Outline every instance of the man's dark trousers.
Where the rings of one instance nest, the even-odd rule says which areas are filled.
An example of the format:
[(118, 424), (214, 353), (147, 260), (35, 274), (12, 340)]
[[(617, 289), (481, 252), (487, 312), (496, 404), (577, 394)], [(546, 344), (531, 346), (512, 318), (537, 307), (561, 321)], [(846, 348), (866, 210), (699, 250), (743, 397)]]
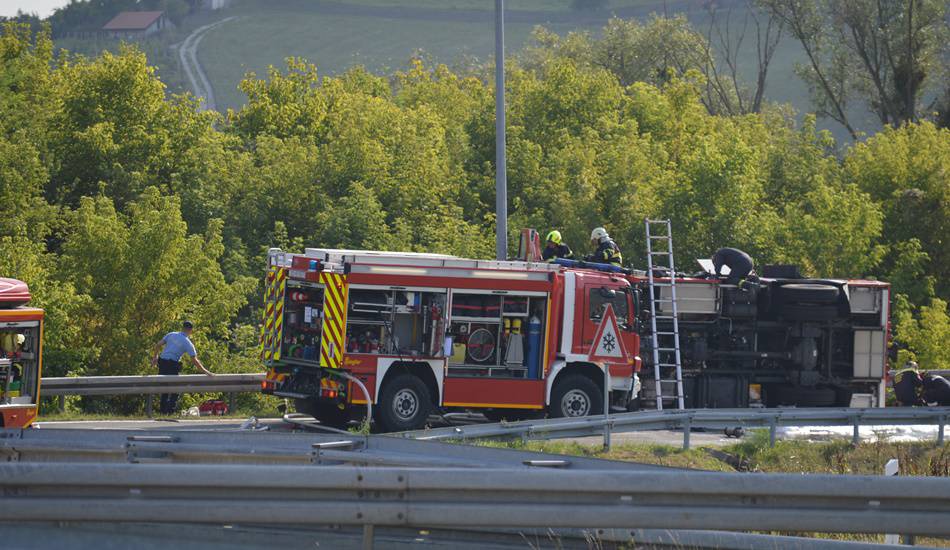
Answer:
[[(160, 399), (160, 413), (166, 415), (176, 414), (177, 410), (178, 394), (161, 394)], [(181, 371), (182, 362), (159, 358), (158, 365), (159, 375), (179, 375)]]

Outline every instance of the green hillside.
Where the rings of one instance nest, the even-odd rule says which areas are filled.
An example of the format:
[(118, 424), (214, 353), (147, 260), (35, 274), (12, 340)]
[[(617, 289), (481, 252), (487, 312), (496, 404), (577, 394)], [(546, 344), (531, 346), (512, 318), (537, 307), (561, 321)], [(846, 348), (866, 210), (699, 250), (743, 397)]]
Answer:
[[(216, 20), (237, 17), (205, 33), (196, 53), (213, 89), (218, 110), (236, 109), (247, 100), (237, 87), (247, 73), (264, 74), (269, 66), (284, 67), (287, 56), (301, 57), (317, 66), (322, 75), (337, 74), (357, 64), (376, 72), (405, 67), (411, 56), (420, 54), (432, 60), (458, 67), (491, 59), (494, 51), (493, 0), (237, 0), (230, 8), (212, 13), (204, 12), (188, 17), (180, 27), (140, 43), (172, 93), (189, 89), (176, 50), (194, 30)], [(680, 0), (610, 0), (608, 10), (573, 9), (575, 0), (507, 0), (506, 42), (509, 55), (519, 53), (538, 24), (562, 35), (579, 30), (598, 34), (611, 16), (646, 19), (652, 13), (685, 13), (696, 28), (704, 32), (708, 22), (699, 2)], [(795, 75), (795, 65), (804, 59), (798, 42), (786, 37), (780, 44), (771, 67), (766, 94), (769, 101), (791, 104), (801, 114), (811, 109), (805, 84)], [(113, 40), (59, 39), (56, 45), (93, 56), (105, 49), (118, 50), (118, 43)], [(752, 81), (756, 70), (755, 30), (750, 28), (740, 53), (740, 70)], [(858, 126), (868, 131), (878, 130), (877, 124), (856, 104), (852, 109)], [(840, 126), (826, 121), (820, 126), (831, 129), (840, 140), (849, 138)], [(737, 1), (733, 8), (734, 21), (741, 23), (745, 4)]]
[[(422, 52), (441, 62), (452, 64), (471, 56), (483, 60), (493, 54), (494, 38), (492, 26), (483, 22), (437, 21), (342, 15), (324, 15), (316, 11), (247, 10), (238, 10), (242, 17), (209, 32), (201, 44), (199, 58), (214, 87), (220, 108), (239, 106), (245, 99), (236, 87), (247, 71), (262, 74), (269, 65), (283, 66), (286, 56), (300, 56), (315, 64), (325, 74), (339, 73), (354, 65), (363, 65), (374, 71), (402, 67), (414, 53)], [(520, 49), (534, 28), (533, 24), (513, 23), (507, 25), (506, 36), (511, 52)], [(559, 31), (573, 30), (565, 24), (553, 27)]]
[[(240, 17), (206, 33), (197, 54), (214, 88), (219, 109), (236, 108), (246, 100), (237, 85), (248, 71), (263, 75), (269, 65), (283, 67), (287, 56), (298, 56), (314, 63), (323, 74), (337, 74), (354, 65), (362, 65), (373, 71), (404, 67), (411, 56), (420, 53), (436, 61), (460, 66), (472, 60), (484, 61), (493, 57), (494, 39), (490, 0), (347, 0), (343, 2), (308, 2), (300, 0), (242, 0), (221, 15)], [(664, 12), (664, 3), (656, 0), (612, 0), (609, 11), (579, 11), (570, 9), (571, 0), (509, 0), (505, 42), (510, 55), (521, 50), (535, 27), (541, 25), (560, 34), (578, 30), (598, 33), (611, 15), (646, 18), (652, 13)], [(786, 37), (782, 42), (772, 64), (767, 95), (770, 101), (790, 104), (801, 113), (809, 109), (807, 89), (794, 72), (795, 64), (803, 59), (798, 43)], [(699, 29), (708, 24), (704, 13), (695, 3), (671, 1), (665, 6), (669, 14), (688, 8), (688, 16)], [(750, 80), (754, 78), (756, 54), (753, 29), (743, 44), (741, 65)], [(847, 136), (830, 123), (822, 126), (832, 129), (840, 139)], [(737, 21), (744, 15), (737, 11)]]

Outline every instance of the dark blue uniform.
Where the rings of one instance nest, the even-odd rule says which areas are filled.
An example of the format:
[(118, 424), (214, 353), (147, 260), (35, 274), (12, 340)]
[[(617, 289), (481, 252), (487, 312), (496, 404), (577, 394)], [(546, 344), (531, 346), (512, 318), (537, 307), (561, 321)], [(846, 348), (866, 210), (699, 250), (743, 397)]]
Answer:
[(562, 243), (554, 246), (546, 246), (542, 251), (542, 259), (546, 261), (552, 261), (558, 258), (569, 259), (573, 259), (573, 251), (565, 244)]
[(737, 284), (751, 273), (753, 269), (753, 260), (746, 252), (733, 248), (721, 248), (715, 252), (712, 259), (715, 269), (715, 274), (720, 277), (723, 265), (730, 267), (730, 272), (725, 282), (727, 284)]
[(622, 267), (622, 256), (619, 248), (612, 239), (604, 239), (599, 245), (594, 254), (585, 257), (585, 261), (598, 263), (609, 264)]
[(923, 400), (927, 403), (935, 403), (939, 406), (950, 406), (950, 382), (941, 376), (928, 374), (924, 376), (922, 383), (923, 389)]

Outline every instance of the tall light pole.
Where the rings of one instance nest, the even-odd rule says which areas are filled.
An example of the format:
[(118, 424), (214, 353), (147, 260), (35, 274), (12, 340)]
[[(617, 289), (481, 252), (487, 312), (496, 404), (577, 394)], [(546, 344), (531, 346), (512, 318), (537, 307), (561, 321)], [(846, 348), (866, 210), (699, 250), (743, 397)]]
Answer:
[(507, 260), (507, 192), (506, 169), (506, 129), (505, 106), (505, 75), (504, 20), (504, 0), (495, 0), (495, 59), (496, 63), (495, 72), (496, 98), (496, 256), (498, 260)]

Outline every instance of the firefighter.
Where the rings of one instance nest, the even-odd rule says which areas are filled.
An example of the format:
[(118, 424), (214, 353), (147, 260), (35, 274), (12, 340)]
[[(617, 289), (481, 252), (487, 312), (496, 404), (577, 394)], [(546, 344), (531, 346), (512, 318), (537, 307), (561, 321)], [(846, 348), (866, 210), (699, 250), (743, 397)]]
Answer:
[(618, 267), (622, 267), (622, 256), (619, 248), (615, 242), (611, 239), (606, 230), (602, 227), (598, 227), (593, 230), (591, 234), (591, 242), (596, 248), (594, 253), (585, 257), (585, 261), (596, 263), (610, 264)]
[[(184, 320), (181, 331), (168, 333), (155, 345), (152, 360), (152, 365), (157, 366), (159, 375), (180, 375), (182, 365), (181, 358), (186, 354), (190, 356), (192, 361), (207, 375), (214, 376), (202, 363), (197, 356), (196, 348), (190, 338), (193, 331), (193, 323)], [(167, 415), (174, 414), (177, 408), (179, 394), (160, 394), (160, 412)]]
[(917, 363), (913, 361), (908, 361), (901, 370), (896, 373), (894, 377), (893, 387), (896, 398), (901, 406), (916, 406), (927, 405), (921, 396), (921, 392), (923, 381), (919, 372)]
[(938, 406), (950, 406), (950, 381), (939, 375), (932, 374), (928, 372), (923, 374), (922, 381), (922, 400), (928, 404), (934, 403)]
[(561, 233), (557, 230), (552, 230), (547, 234), (546, 241), (546, 245), (542, 252), (542, 259), (546, 261), (551, 262), (558, 258), (569, 259), (573, 259), (573, 253), (569, 246), (563, 243)]
[(715, 268), (715, 276), (720, 277), (724, 266), (729, 267), (730, 271), (724, 283), (742, 286), (743, 282), (752, 275), (754, 276), (753, 267), (753, 260), (748, 254), (741, 250), (733, 248), (719, 248), (712, 257), (712, 261)]

